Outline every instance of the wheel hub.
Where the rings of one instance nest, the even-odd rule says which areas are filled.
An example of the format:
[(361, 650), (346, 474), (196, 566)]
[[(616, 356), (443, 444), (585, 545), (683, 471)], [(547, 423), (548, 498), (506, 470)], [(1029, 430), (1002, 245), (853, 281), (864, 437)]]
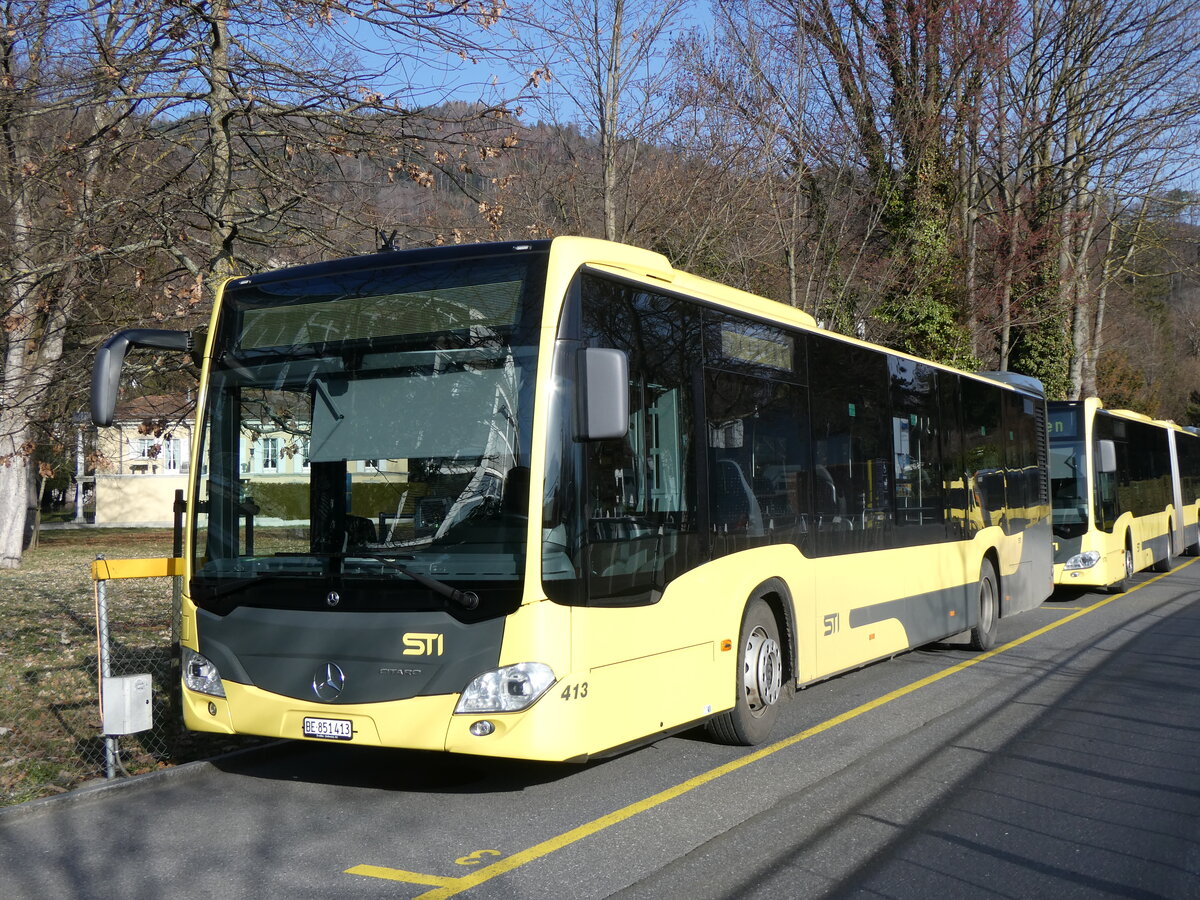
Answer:
[(768, 707), (778, 702), (782, 683), (782, 657), (779, 644), (760, 627), (756, 627), (748, 637), (745, 655), (744, 683), (750, 712), (758, 716)]

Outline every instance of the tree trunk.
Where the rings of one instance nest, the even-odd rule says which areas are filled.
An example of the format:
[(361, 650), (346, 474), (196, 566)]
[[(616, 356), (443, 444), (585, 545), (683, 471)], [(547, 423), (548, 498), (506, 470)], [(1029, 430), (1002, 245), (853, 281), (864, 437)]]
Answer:
[[(14, 183), (7, 186), (11, 204), (10, 237), (14, 273), (6, 298), (9, 309), (7, 343), (0, 389), (0, 568), (17, 568), (20, 564), (28, 499), (28, 445), (31, 435), (29, 423), (38, 398), (35, 391), (32, 355), (38, 339), (37, 281), (29, 266), (33, 254), (34, 234), (31, 199), (27, 185), (30, 180), (17, 173)], [(18, 173), (31, 164), (26, 137), (12, 121), (6, 123), (5, 139), (14, 171)]]
[(4, 428), (5, 433), (0, 435), (0, 456), (5, 457), (7, 461), (0, 463), (0, 568), (16, 568), (20, 566), (27, 509), (29, 458), (20, 446), (28, 437), (27, 433), (7, 433), (13, 417), (5, 414), (0, 420), (0, 428)]
[(1117, 227), (1115, 222), (1109, 226), (1102, 270), (1102, 277), (1094, 304), (1091, 343), (1085, 355), (1081, 388), (1081, 397), (1098, 396), (1097, 370), (1099, 353), (1103, 342), (1103, 330), (1107, 290), (1112, 275), (1113, 267), (1112, 251), (1115, 243)]
[(1081, 395), (1083, 357), (1088, 345), (1090, 328), (1090, 317), (1086, 308), (1086, 291), (1083, 286), (1083, 269), (1085, 262), (1077, 226), (1081, 198), (1080, 191), (1083, 164), (1078, 157), (1078, 120), (1082, 113), (1080, 106), (1081, 86), (1074, 84), (1067, 88), (1065, 135), (1061, 173), (1062, 188), (1065, 195), (1059, 220), (1060, 240), (1058, 259), (1058, 274), (1061, 308), (1069, 310), (1070, 332), (1070, 358), (1068, 362), (1069, 400), (1079, 400)]
[(236, 114), (235, 95), (233, 88), (228, 25), (231, 0), (214, 0), (209, 20), (210, 34), (210, 70), (208, 74), (209, 92), (206, 100), (211, 152), (207, 203), (210, 228), (210, 256), (208, 267), (215, 282), (234, 273), (234, 244), (237, 236), (232, 121)]
[[(964, 276), (966, 328), (970, 343), (969, 352), (972, 358), (979, 359), (978, 326), (978, 287), (977, 282), (978, 260), (977, 232), (978, 210), (977, 203), (978, 181), (972, 153), (964, 148), (960, 162), (966, 175), (961, 194), (960, 224), (965, 251), (965, 269)], [(1006, 369), (1001, 365), (1001, 372)]]
[(615, 0), (611, 36), (606, 63), (600, 136), (602, 160), (602, 196), (605, 239), (616, 241), (620, 238), (617, 204), (618, 190), (618, 136), (620, 105), (620, 70), (624, 0)]

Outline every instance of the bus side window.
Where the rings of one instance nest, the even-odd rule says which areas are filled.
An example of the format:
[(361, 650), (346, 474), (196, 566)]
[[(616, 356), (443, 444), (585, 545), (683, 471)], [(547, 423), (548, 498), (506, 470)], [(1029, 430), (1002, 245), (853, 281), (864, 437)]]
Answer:
[(805, 391), (794, 384), (715, 370), (709, 370), (706, 375), (712, 555), (716, 557), (754, 546), (787, 542), (805, 548), (809, 522), (808, 500), (798, 486), (807, 483), (809, 466), (806, 439), (799, 424), (804, 421)]
[[(1095, 416), (1093, 431), (1093, 444), (1106, 441), (1113, 445), (1116, 467), (1111, 471), (1093, 471), (1094, 484), (1093, 513), (1096, 526), (1103, 531), (1111, 532), (1115, 526), (1116, 520), (1124, 510), (1120, 482), (1121, 472), (1128, 473), (1128, 447), (1123, 429), (1118, 436), (1118, 426), (1125, 425), (1102, 411)], [(1093, 446), (1093, 461), (1101, 458), (1101, 452), (1098, 446)]]
[(592, 441), (584, 447), (587, 513), (585, 561), (589, 603), (608, 605), (631, 605), (655, 602), (671, 578), (699, 562), (699, 544), (695, 521), (695, 464), (692, 374), (701, 339), (695, 330), (700, 315), (685, 303), (586, 275), (583, 281), (584, 335), (588, 345), (621, 349), (628, 355), (630, 383), (630, 427), (624, 439)]
[(1005, 469), (1005, 446), (1002, 440), (1002, 389), (995, 385), (963, 378), (961, 385), (964, 416), (964, 436), (968, 499), (971, 504), (972, 527), (981, 528), (995, 526), (1005, 527), (1007, 522), (1006, 476)]
[(939, 542), (947, 539), (940, 436), (941, 428), (938, 400), (938, 374), (932, 366), (900, 357), (888, 356), (891, 396), (893, 470), (895, 474), (895, 513), (898, 529), (897, 542), (904, 546)]
[(816, 555), (825, 556), (893, 547), (897, 538), (893, 505), (893, 464), (886, 356), (824, 336), (812, 335), (809, 344), (812, 447), (815, 498), (814, 527)]

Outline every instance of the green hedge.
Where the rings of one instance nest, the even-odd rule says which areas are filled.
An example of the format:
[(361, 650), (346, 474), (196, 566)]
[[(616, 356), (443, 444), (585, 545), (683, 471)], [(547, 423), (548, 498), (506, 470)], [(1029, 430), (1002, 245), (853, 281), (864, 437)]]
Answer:
[[(412, 515), (417, 500), (428, 493), (428, 485), (405, 482), (359, 482), (353, 484), (350, 513), (376, 521), (381, 513), (395, 514), (401, 498), (407, 491), (402, 514)], [(257, 481), (247, 486), (246, 500), (253, 500), (259, 509), (258, 517), (288, 520), (308, 520), (310, 516), (309, 484), (305, 482), (283, 482)]]
[(276, 518), (286, 520), (306, 520), (310, 518), (309, 486), (307, 482), (270, 482), (260, 481), (247, 486), (246, 500), (255, 502), (259, 510), (258, 516), (266, 518)]

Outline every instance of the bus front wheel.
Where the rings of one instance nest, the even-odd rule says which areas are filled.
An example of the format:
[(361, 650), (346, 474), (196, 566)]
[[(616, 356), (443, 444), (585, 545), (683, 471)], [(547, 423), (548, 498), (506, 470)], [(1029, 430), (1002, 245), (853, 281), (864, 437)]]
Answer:
[(747, 605), (742, 622), (738, 651), (735, 705), (732, 709), (713, 718), (706, 726), (710, 735), (722, 743), (747, 746), (760, 743), (768, 737), (779, 715), (783, 669), (783, 657), (779, 639), (779, 626), (771, 609), (762, 598), (755, 598)]
[(984, 559), (981, 568), (978, 591), (978, 623), (970, 629), (970, 648), (977, 650), (988, 650), (995, 644), (998, 614), (998, 594), (995, 570), (990, 560)]
[(1111, 593), (1122, 593), (1126, 591), (1130, 588), (1135, 570), (1134, 558), (1132, 546), (1129, 542), (1129, 538), (1127, 537), (1123, 560), (1124, 572), (1123, 577), (1113, 585), (1109, 589)]

